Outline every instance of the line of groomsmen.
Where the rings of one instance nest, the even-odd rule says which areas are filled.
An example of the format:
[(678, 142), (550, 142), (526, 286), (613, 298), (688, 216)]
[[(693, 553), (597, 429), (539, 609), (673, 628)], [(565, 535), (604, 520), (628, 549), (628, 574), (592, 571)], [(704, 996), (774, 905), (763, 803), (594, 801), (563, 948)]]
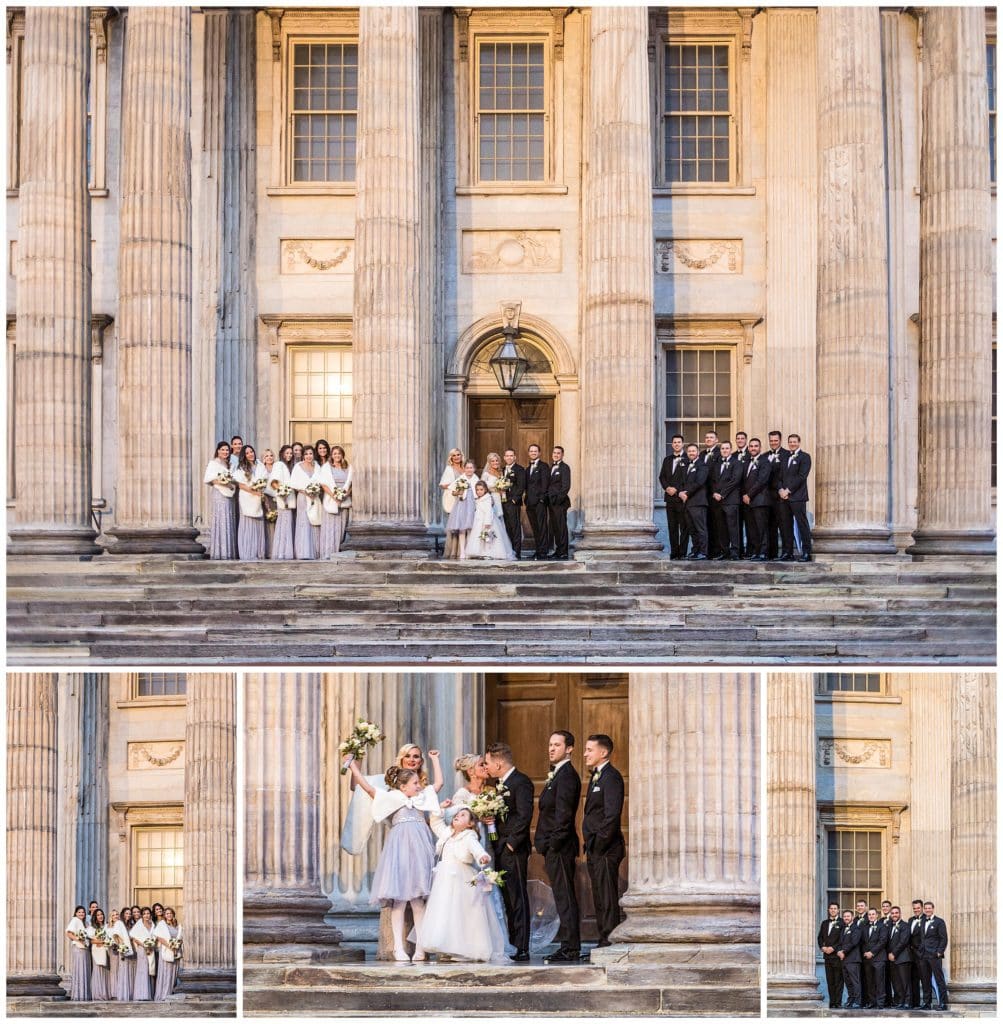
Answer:
[(880, 913), (861, 899), (856, 904), (856, 911), (840, 910), (838, 903), (829, 903), (827, 918), (820, 925), (817, 942), (823, 954), (830, 1009), (841, 1009), (844, 986), (847, 994), (846, 1009), (869, 1008), (932, 1009), (934, 985), (939, 999), (938, 1010), (948, 1010), (948, 994), (942, 963), (949, 940), (945, 920), (936, 916), (933, 901), (912, 900), (913, 917), (903, 920), (900, 908), (882, 900)]
[(795, 560), (795, 526), (801, 561), (811, 560), (811, 534), (807, 516), (807, 479), (811, 470), (811, 456), (801, 448), (801, 436), (790, 434), (787, 448), (782, 447), (780, 431), (769, 431), (767, 451), (763, 451), (761, 440), (742, 431), (736, 432), (734, 448), (730, 441), (720, 441), (715, 431), (706, 431), (704, 451), (677, 434), (671, 438), (671, 453), (664, 458), (659, 477), (665, 496), (671, 559)]

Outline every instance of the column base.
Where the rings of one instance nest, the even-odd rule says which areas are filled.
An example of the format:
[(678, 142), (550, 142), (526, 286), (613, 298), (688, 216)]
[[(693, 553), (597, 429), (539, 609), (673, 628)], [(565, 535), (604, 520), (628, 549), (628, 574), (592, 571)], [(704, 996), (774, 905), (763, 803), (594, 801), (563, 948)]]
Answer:
[(393, 552), (397, 556), (406, 556), (412, 552), (424, 558), (428, 556), (433, 547), (433, 540), (426, 525), (422, 522), (408, 521), (395, 522), (363, 521), (356, 519), (351, 523), (349, 545), (360, 552), (379, 551)]
[(634, 552), (651, 557), (651, 553), (663, 551), (663, 545), (657, 538), (657, 529), (653, 523), (639, 525), (585, 525), (575, 544), (574, 558), (578, 561), (585, 561), (609, 555), (620, 556)]
[(96, 533), (93, 529), (76, 527), (63, 529), (50, 527), (33, 528), (28, 526), (14, 526), (8, 530), (9, 539), (7, 549), (8, 555), (38, 555), (49, 556), (53, 555), (71, 557), (81, 560), (88, 560), (102, 553), (104, 549), (96, 543)]
[(632, 894), (629, 890), (621, 899), (620, 904), (627, 917), (611, 934), (611, 939), (618, 943), (705, 943), (710, 944), (753, 943), (758, 946), (760, 939), (760, 898), (758, 894), (748, 893), (693, 892), (668, 894), (646, 893)]
[(815, 526), (812, 531), (812, 549), (821, 553), (892, 555), (896, 553), (896, 547), (889, 528), (867, 528), (823, 527)]
[(183, 994), (227, 994), (236, 992), (236, 968), (193, 967), (190, 962), (186, 962), (180, 974), (176, 992)]
[(14, 973), (6, 976), (6, 997), (25, 996), (33, 996), (46, 997), (55, 1000), (66, 1000), (68, 996), (67, 992), (61, 987), (59, 974)]
[(802, 1005), (806, 1003), (821, 1002), (823, 997), (816, 977), (813, 975), (767, 976), (767, 1007), (790, 1008), (795, 1004)]
[(206, 550), (197, 541), (198, 531), (192, 527), (175, 527), (153, 528), (118, 526), (107, 531), (113, 542), (108, 553), (113, 555), (126, 554), (162, 554), (178, 557), (203, 558)]
[(948, 983), (949, 1005), (953, 1008), (970, 1007), (974, 1009), (985, 1010), (996, 1006), (997, 1000), (997, 988), (995, 982), (986, 981), (982, 982), (952, 982)]
[(939, 530), (918, 528), (914, 533), (914, 543), (906, 552), (916, 558), (927, 556), (943, 556), (995, 555), (996, 550), (995, 534), (990, 530)]
[(344, 937), (340, 929), (324, 923), (325, 914), (331, 909), (330, 900), (318, 891), (308, 891), (298, 888), (278, 888), (265, 891), (244, 891), (244, 961), (261, 962), (314, 963), (354, 961), (364, 959), (364, 951), (342, 948), (341, 943)]

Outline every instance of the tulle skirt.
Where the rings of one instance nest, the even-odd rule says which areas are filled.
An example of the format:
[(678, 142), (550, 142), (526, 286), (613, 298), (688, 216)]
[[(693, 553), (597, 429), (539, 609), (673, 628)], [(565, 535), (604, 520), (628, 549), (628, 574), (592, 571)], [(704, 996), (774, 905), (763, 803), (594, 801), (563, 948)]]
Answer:
[(391, 827), (375, 870), (371, 887), (371, 901), (385, 904), (416, 899), (423, 899), (429, 895), (435, 855), (434, 837), (423, 818), (403, 820)]
[(254, 561), (263, 560), (265, 556), (265, 523), (264, 518), (256, 518), (240, 515), (238, 527), (237, 543), (239, 559), (243, 561)]
[(292, 560), (296, 557), (295, 553), (293, 529), (295, 515), (292, 509), (280, 509), (274, 528), (269, 557), (273, 560)]
[(237, 514), (234, 499), (221, 494), (217, 487), (212, 486), (209, 544), (209, 559), (228, 560), (237, 558)]
[(476, 499), (472, 489), (465, 496), (463, 500), (457, 500), (449, 514), (445, 528), (450, 531), (465, 531), (471, 528), (475, 514), (475, 503)]
[(415, 930), (420, 945), (426, 950), (484, 962), (504, 956), (506, 941), (496, 914), (492, 892), (485, 893), (470, 885), (476, 873), (472, 865), (465, 865), (442, 860), (436, 867), (431, 891), (421, 923)]

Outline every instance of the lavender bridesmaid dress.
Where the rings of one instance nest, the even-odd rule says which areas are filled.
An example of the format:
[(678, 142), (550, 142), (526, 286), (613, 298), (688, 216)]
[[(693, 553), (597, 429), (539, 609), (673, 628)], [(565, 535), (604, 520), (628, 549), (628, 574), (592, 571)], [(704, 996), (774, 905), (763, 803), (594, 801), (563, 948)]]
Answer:
[(74, 944), (71, 948), (71, 957), (70, 1000), (75, 1001), (91, 1001), (90, 979), (92, 962), (89, 948), (81, 949)]
[(317, 559), (318, 555), (320, 528), (312, 525), (309, 520), (307, 512), (308, 498), (303, 492), (297, 492), (296, 511), (295, 552), (296, 559), (301, 560)]
[(230, 560), (237, 558), (237, 543), (236, 506), (233, 498), (227, 497), (221, 493), (217, 487), (212, 486), (211, 515), (209, 542), (209, 559)]
[[(159, 967), (156, 982), (156, 988), (154, 996), (155, 1001), (165, 1001), (172, 993), (175, 986), (179, 964), (177, 960), (170, 962), (163, 957), (164, 948), (160, 947)], [(172, 939), (178, 938), (179, 928), (167, 925)]]
[(138, 1001), (148, 1001), (152, 1000), (151, 979), (149, 972), (147, 956), (144, 951), (138, 949), (135, 961), (133, 1000)]
[(113, 995), (116, 1000), (125, 1002), (132, 1001), (133, 995), (134, 965), (134, 958), (122, 956), (117, 980)]
[(92, 1001), (109, 1001), (111, 998), (110, 975), (110, 968), (101, 966), (97, 962), (93, 962), (91, 977), (91, 997)]
[(295, 516), (292, 509), (279, 509), (277, 521), (274, 525), (274, 532), (271, 545), (270, 556), (271, 560), (293, 560), (295, 556), (293, 525)]
[(265, 559), (265, 518), (254, 518), (240, 514), (238, 523), (237, 546), (240, 561), (258, 561)]

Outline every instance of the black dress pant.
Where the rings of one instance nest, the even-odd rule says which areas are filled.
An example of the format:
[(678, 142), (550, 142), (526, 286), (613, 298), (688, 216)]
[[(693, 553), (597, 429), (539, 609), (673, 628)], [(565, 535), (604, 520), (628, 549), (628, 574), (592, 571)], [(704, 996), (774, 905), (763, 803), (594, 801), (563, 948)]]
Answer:
[(921, 985), (922, 973), (918, 955), (913, 947), (910, 975), (911, 991), (910, 1006), (915, 1008), (920, 1006), (921, 1002)]
[(512, 545), (517, 560), (521, 557), (522, 541), (521, 502), (518, 504), (511, 501), (503, 501), (502, 506), (503, 518), (507, 534)]
[(861, 1005), (862, 1001), (860, 963), (856, 962), (851, 963), (843, 961), (843, 978), (847, 993), (847, 1003), (852, 1004)]
[(921, 977), (923, 989), (923, 995), (922, 1006), (929, 1006), (932, 1001), (933, 988), (931, 984), (936, 984), (936, 989), (940, 1004), (947, 1004), (947, 988), (944, 976), (942, 958), (926, 956), (921, 956), (920, 961)]
[(686, 556), (689, 537), (686, 521), (684, 504), (680, 499), (672, 497), (666, 497), (666, 511), (668, 534), (670, 550), (670, 557), (675, 560)]
[(764, 506), (757, 507), (749, 505), (746, 509), (749, 538), (747, 545), (747, 554), (751, 556), (766, 555), (768, 544), (767, 532), (768, 524), (768, 508)]
[(515, 946), (517, 951), (528, 951), (530, 930), (530, 915), (527, 884), (528, 847), (514, 852), (509, 849), (506, 843), (500, 842), (496, 847), (496, 869), (505, 871), (505, 884), (501, 889), (511, 944)]
[(601, 853), (589, 851), (587, 855), (587, 865), (591, 883), (597, 929), (601, 940), (607, 940), (610, 934), (621, 921), (621, 911), (619, 905), (619, 867), (625, 855), (624, 843), (620, 841)]
[(843, 984), (843, 965), (836, 955), (825, 956), (825, 969), (829, 1003), (830, 1007), (838, 1007), (842, 1004)]
[(693, 543), (693, 554), (708, 554), (707, 507), (703, 506), (693, 507), (687, 503), (686, 508), (687, 525), (688, 531)]
[(550, 546), (550, 534), (548, 510), (546, 503), (541, 501), (532, 506), (527, 505), (527, 511), (533, 528), (535, 551), (535, 558), (541, 559), (547, 556)]
[(767, 507), (768, 511), (768, 519), (766, 535), (767, 547), (766, 553), (769, 559), (776, 559), (780, 551), (779, 541), (780, 521), (777, 507), (778, 503), (774, 498)]
[(565, 503), (553, 504), (548, 506), (549, 512), (549, 523), (551, 536), (555, 547), (553, 557), (557, 559), (567, 559), (569, 554), (569, 548), (567, 514), (571, 502)]
[(870, 959), (864, 961), (864, 971), (867, 993), (865, 1005), (872, 1004), (882, 1008), (885, 1004), (885, 974), (886, 962)]
[(737, 507), (739, 512), (739, 554), (741, 558), (749, 553), (748, 549), (749, 543), (747, 522), (749, 509), (744, 503), (740, 503)]
[(801, 542), (801, 549), (802, 555), (811, 555), (811, 535), (807, 517), (806, 502), (785, 500), (781, 499), (777, 504), (777, 511), (782, 541), (782, 554), (787, 555), (793, 555), (795, 546), (794, 525), (796, 521), (798, 535)]
[(708, 535), (708, 542), (707, 553), (710, 558), (715, 558), (725, 550), (721, 544), (721, 537), (724, 529), (721, 505), (710, 494), (711, 489), (708, 485), (707, 531)]
[(740, 510), (737, 504), (719, 505), (721, 533), (719, 539), (720, 552), (735, 558), (739, 557), (740, 545)]
[(565, 850), (548, 849), (544, 857), (546, 872), (551, 884), (556, 907), (561, 924), (556, 937), (562, 950), (579, 951), (581, 947), (580, 932), (580, 916), (575, 887), (575, 870), (576, 854), (573, 845)]
[(889, 967), (892, 980), (893, 1000), (895, 1005), (911, 1005), (912, 979), (912, 966), (910, 962), (901, 963), (897, 961)]

